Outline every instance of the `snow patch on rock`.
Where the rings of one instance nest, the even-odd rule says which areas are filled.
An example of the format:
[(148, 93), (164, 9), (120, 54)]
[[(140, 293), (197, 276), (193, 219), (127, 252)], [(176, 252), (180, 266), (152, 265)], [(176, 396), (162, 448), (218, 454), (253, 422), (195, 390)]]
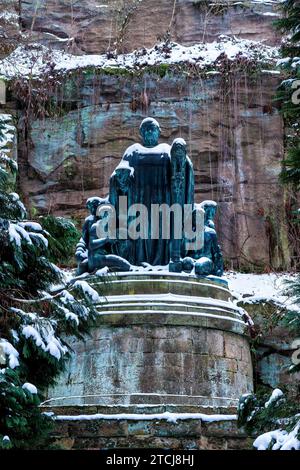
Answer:
[(121, 68), (129, 70), (138, 69), (149, 66), (157, 66), (161, 64), (171, 65), (176, 64), (192, 64), (203, 70), (212, 67), (217, 70), (222, 64), (221, 58), (231, 61), (238, 59), (247, 59), (256, 63), (269, 64), (274, 64), (279, 57), (278, 49), (258, 42), (224, 35), (220, 35), (217, 41), (209, 43), (201, 43), (190, 46), (184, 46), (174, 42), (168, 44), (160, 43), (149, 49), (142, 48), (127, 54), (120, 54), (108, 59), (107, 54), (77, 56), (57, 50), (51, 50), (45, 46), (34, 44), (27, 46), (19, 46), (7, 57), (0, 62), (0, 78), (11, 79), (18, 77), (29, 78), (27, 77), (37, 78), (45, 74), (59, 73), (63, 74), (69, 71), (90, 67), (103, 68)]

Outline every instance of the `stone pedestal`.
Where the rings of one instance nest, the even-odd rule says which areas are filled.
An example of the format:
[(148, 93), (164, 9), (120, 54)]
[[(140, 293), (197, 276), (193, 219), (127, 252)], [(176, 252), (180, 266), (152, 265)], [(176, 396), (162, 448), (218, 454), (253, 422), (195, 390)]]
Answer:
[(241, 394), (252, 391), (252, 367), (246, 326), (237, 307), (232, 302), (232, 297), (225, 280), (213, 277), (198, 278), (190, 275), (154, 272), (150, 273), (131, 273), (111, 275), (104, 284), (98, 277), (92, 277), (89, 282), (104, 298), (97, 306), (99, 314), (96, 325), (85, 342), (71, 341), (73, 353), (66, 371), (55, 388), (49, 390), (47, 405), (56, 406), (87, 405), (109, 406), (160, 405), (173, 405), (179, 412), (183, 406), (230, 407), (235, 406)]

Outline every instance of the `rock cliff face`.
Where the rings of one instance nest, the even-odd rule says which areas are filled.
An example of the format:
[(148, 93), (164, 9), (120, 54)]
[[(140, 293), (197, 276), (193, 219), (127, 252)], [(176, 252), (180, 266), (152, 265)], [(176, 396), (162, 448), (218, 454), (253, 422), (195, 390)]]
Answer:
[(4, 57), (12, 50), (16, 47), (18, 39), (20, 39), (20, 26), (19, 22), (20, 18), (19, 11), (20, 13), (20, 2), (17, 0), (0, 0), (0, 58)]
[(21, 12), (22, 24), (25, 30), (31, 30), (35, 38), (42, 42), (61, 48), (67, 45), (75, 53), (99, 53), (112, 50), (117, 46), (120, 52), (129, 52), (140, 47), (151, 47), (169, 30), (174, 41), (188, 45), (200, 42), (212, 42), (221, 34), (228, 34), (248, 39), (261, 40), (273, 45), (277, 43), (277, 36), (271, 24), (276, 14), (276, 1), (252, 1), (236, 2), (232, 0), (217, 1), (213, 0), (128, 0), (73, 0), (45, 0), (41, 3), (34, 0), (21, 0)]
[[(271, 268), (287, 268), (289, 260), (284, 192), (277, 182), (283, 150), (284, 129), (281, 117), (273, 104), (273, 96), (280, 79), (278, 75), (262, 72), (252, 73), (240, 70), (233, 74), (209, 75), (192, 74), (183, 67), (174, 74), (159, 70), (138, 72), (134, 77), (115, 70), (111, 73), (79, 72), (65, 82), (64, 86), (51, 96), (54, 106), (49, 117), (31, 120), (25, 134), (21, 131), (20, 148), (21, 189), (29, 204), (41, 211), (81, 218), (85, 216), (85, 199), (92, 195), (107, 195), (109, 178), (127, 146), (138, 140), (138, 126), (142, 118), (148, 115), (155, 116), (162, 125), (162, 141), (172, 142), (173, 138), (180, 136), (187, 140), (196, 178), (196, 202), (212, 197), (220, 203), (218, 227), (225, 257), (228, 267)], [(188, 0), (167, 0), (63, 1), (49, 0), (39, 3), (34, 0), (21, 0), (20, 5), (21, 23), (24, 33), (47, 45), (80, 54), (111, 51), (128, 52), (141, 47), (151, 47), (169, 31), (172, 39), (184, 45), (213, 41), (221, 34), (233, 34), (241, 38), (258, 40), (270, 45), (278, 45), (278, 38), (271, 24), (276, 16), (276, 2), (246, 2), (235, 6), (230, 0), (219, 6), (214, 2), (203, 2)], [(20, 119), (20, 132), (24, 122)]]

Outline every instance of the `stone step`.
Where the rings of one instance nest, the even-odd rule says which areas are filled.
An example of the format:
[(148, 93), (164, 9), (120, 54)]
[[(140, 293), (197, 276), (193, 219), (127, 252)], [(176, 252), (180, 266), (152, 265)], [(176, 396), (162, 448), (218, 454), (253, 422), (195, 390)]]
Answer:
[(104, 298), (102, 302), (96, 305), (98, 308), (102, 308), (114, 310), (119, 310), (125, 307), (130, 309), (143, 309), (184, 311), (191, 312), (196, 311), (207, 313), (215, 313), (216, 311), (220, 314), (234, 316), (238, 318), (241, 318), (239, 311), (234, 305), (225, 304), (225, 302), (216, 302), (218, 301), (207, 303), (205, 298), (201, 299), (197, 297), (197, 301), (190, 301), (185, 297), (178, 296), (175, 300), (161, 298), (158, 294), (155, 298), (149, 299), (145, 296), (147, 298), (135, 298), (139, 296), (134, 296), (131, 298), (128, 296), (111, 296)]
[(236, 312), (219, 308), (216, 306), (212, 309), (204, 307), (184, 304), (180, 305), (181, 304), (174, 305), (166, 303), (151, 303), (143, 304), (138, 302), (134, 304), (125, 302), (120, 302), (119, 304), (103, 303), (95, 305), (99, 312), (107, 312), (128, 313), (134, 311), (148, 311), (161, 312), (165, 313), (168, 312), (172, 313), (177, 312), (182, 313), (211, 315), (216, 316), (220, 316), (232, 318), (241, 320), (241, 317)]
[(128, 394), (126, 393), (103, 393), (80, 395), (64, 394), (66, 388), (56, 387), (57, 396), (48, 399), (41, 404), (49, 409), (56, 408), (69, 409), (74, 406), (76, 410), (81, 406), (91, 410), (94, 407), (104, 410), (106, 406), (112, 410), (108, 413), (114, 413), (117, 408), (126, 412), (126, 409), (137, 410), (140, 414), (142, 407), (146, 410), (149, 406), (149, 412), (153, 413), (153, 408), (160, 410), (172, 412), (197, 412), (200, 408), (204, 413), (206, 409), (218, 410), (221, 414), (225, 409), (224, 413), (228, 415), (227, 409), (236, 410), (238, 399), (225, 397), (215, 397), (200, 395), (186, 395), (155, 393), (141, 393), (137, 392)]
[(116, 310), (109, 310), (98, 306), (97, 310), (99, 314), (96, 320), (96, 326), (101, 327), (104, 325), (114, 325), (114, 327), (138, 325), (148, 325), (180, 327), (184, 326), (215, 329), (232, 332), (243, 335), (248, 335), (248, 328), (244, 321), (234, 315), (231, 316), (215, 309), (213, 313), (166, 310), (143, 309), (142, 307), (138, 309), (132, 309), (127, 308)]
[(126, 273), (124, 276), (112, 274), (108, 276), (92, 276), (88, 278), (89, 283), (102, 295), (130, 295), (149, 294), (155, 296), (157, 294), (167, 294), (171, 293), (185, 295), (191, 297), (195, 296), (200, 297), (212, 298), (227, 301), (233, 297), (228, 288), (226, 280), (223, 284), (221, 279), (217, 282), (206, 278), (203, 279), (191, 276), (176, 276), (153, 273), (150, 275)]

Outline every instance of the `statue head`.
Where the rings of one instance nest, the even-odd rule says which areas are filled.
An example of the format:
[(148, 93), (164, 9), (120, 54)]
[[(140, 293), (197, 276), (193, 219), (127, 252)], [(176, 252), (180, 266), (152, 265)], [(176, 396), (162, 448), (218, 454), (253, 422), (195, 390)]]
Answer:
[(214, 228), (214, 224), (213, 221), (216, 214), (217, 207), (217, 203), (215, 201), (209, 200), (205, 200), (199, 205), (204, 209), (205, 213), (205, 225), (211, 226), (211, 228)]
[(131, 166), (130, 168), (129, 162), (125, 160), (121, 160), (120, 164), (117, 167), (114, 172), (115, 175), (118, 182), (118, 184), (122, 192), (126, 193), (128, 189), (130, 184), (130, 177), (134, 174), (134, 170)]
[(99, 197), (92, 197), (88, 199), (87, 198), (86, 206), (89, 211), (90, 211), (91, 215), (96, 216), (97, 210), (99, 206), (100, 205), (105, 203), (106, 201), (107, 200)]
[(187, 150), (187, 145), (183, 138), (178, 138), (173, 141), (170, 152), (171, 156), (171, 160), (176, 162), (176, 167), (179, 172), (186, 160)]
[(188, 272), (188, 273), (192, 271), (194, 267), (194, 260), (190, 257), (185, 257), (182, 261), (182, 268), (184, 272)]
[(140, 134), (142, 138), (144, 146), (150, 148), (155, 147), (158, 143), (158, 142), (160, 135), (160, 128), (159, 124), (155, 119), (151, 118), (147, 117), (149, 118), (144, 119), (141, 124), (140, 127)]

